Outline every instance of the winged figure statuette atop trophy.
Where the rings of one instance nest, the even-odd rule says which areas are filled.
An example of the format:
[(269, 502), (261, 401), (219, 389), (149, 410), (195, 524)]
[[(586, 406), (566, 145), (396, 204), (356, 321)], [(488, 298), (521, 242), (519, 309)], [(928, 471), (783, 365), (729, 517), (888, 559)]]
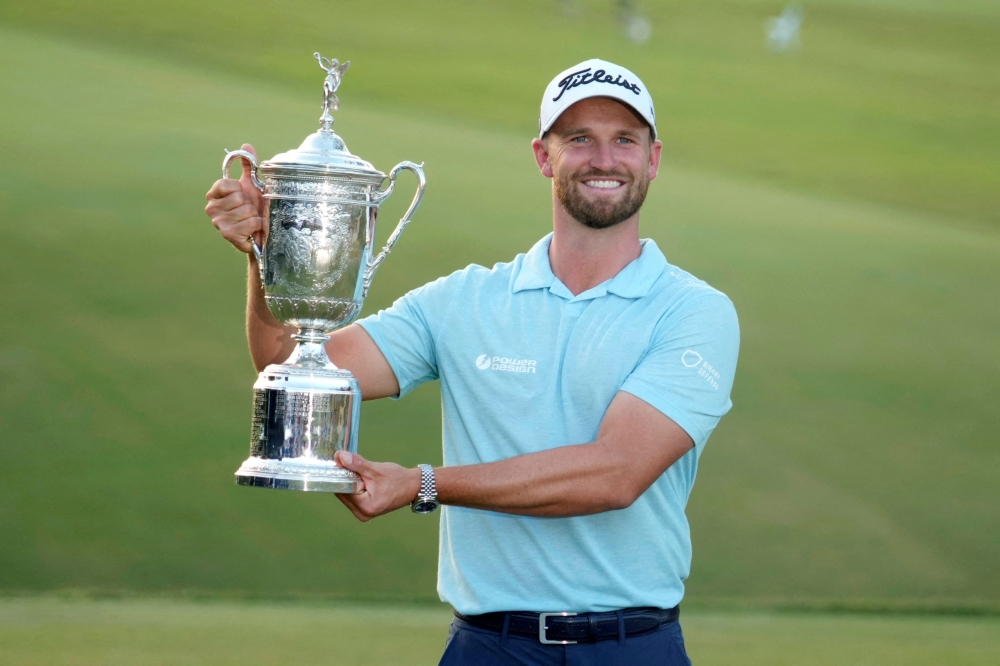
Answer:
[(319, 52), (315, 52), (314, 56), (323, 70), (327, 72), (327, 76), (324, 82), (323, 91), (324, 96), (323, 103), (323, 113), (320, 119), (322, 129), (331, 129), (334, 121), (330, 111), (339, 109), (339, 100), (336, 94), (344, 74), (351, 64), (349, 60), (341, 64), (338, 59), (331, 60), (322, 56)]

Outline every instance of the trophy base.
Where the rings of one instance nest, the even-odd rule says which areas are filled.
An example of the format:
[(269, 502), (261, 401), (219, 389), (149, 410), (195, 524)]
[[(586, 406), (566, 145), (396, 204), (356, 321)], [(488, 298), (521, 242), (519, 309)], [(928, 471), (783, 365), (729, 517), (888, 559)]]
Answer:
[(237, 485), (274, 489), (355, 494), (361, 491), (362, 481), (357, 474), (327, 461), (286, 459), (282, 460), (270, 460), (257, 457), (251, 457), (245, 461), (235, 475)]
[(250, 456), (235, 473), (237, 485), (275, 489), (353, 494), (360, 493), (364, 483), (358, 475), (337, 465), (334, 454), (338, 451), (357, 452), (361, 397), (357, 381), (348, 371), (336, 368), (327, 359), (321, 343), (324, 338), (301, 341), (289, 363), (269, 365), (259, 376), (254, 386), (253, 417), (251, 432)]

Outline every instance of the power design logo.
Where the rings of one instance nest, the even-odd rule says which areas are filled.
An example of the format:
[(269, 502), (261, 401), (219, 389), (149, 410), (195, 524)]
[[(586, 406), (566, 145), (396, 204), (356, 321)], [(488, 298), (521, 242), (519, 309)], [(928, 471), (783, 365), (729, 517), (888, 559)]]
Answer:
[(520, 359), (497, 356), (492, 356), (488, 354), (482, 354), (477, 357), (475, 362), (476, 366), (479, 370), (487, 370), (518, 373), (535, 374), (537, 370), (537, 361), (530, 359)]

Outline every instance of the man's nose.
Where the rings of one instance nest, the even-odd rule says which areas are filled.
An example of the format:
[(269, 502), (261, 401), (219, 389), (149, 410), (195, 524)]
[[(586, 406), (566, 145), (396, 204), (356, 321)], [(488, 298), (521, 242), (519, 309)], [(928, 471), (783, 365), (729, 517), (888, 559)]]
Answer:
[(611, 171), (615, 169), (616, 165), (613, 154), (612, 147), (610, 142), (596, 142), (595, 148), (591, 156), (590, 167), (606, 171)]

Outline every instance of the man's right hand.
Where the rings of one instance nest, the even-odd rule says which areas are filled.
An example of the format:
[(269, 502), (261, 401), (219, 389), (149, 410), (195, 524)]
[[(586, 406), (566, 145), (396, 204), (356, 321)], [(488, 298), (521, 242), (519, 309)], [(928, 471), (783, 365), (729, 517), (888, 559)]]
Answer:
[[(213, 224), (227, 240), (243, 253), (251, 253), (250, 237), (254, 236), (259, 247), (263, 244), (266, 234), (266, 227), (264, 222), (265, 204), (262, 194), (254, 185), (251, 176), (251, 166), (248, 160), (242, 158), (243, 173), (239, 181), (227, 178), (216, 181), (206, 195), (208, 203), (205, 209)], [(242, 149), (257, 156), (251, 144), (243, 144)]]

